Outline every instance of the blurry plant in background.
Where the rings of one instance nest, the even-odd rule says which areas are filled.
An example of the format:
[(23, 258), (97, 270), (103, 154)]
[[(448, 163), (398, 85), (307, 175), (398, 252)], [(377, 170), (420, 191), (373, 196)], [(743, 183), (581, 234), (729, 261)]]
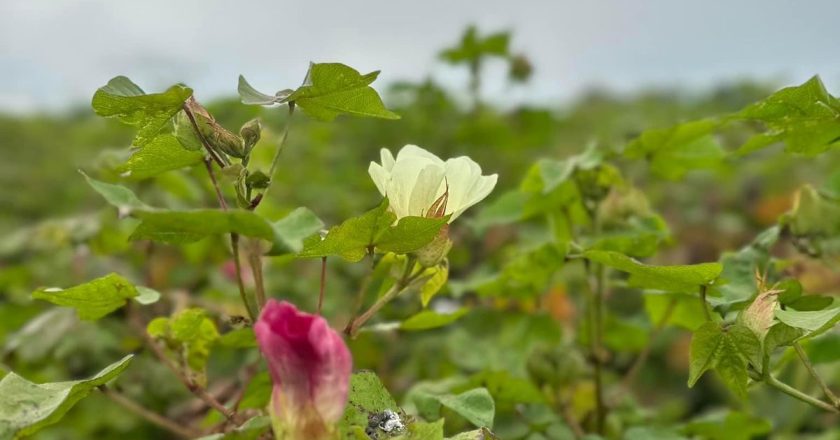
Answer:
[(840, 103), (817, 78), (777, 91), (751, 84), (732, 85), (693, 100), (663, 92), (621, 99), (594, 92), (563, 111), (530, 106), (501, 110), (480, 101), (479, 90), (486, 59), (504, 59), (512, 82), (528, 80), (532, 67), (526, 56), (509, 52), (510, 33), (482, 34), (473, 26), (440, 58), (469, 69), (472, 106), (465, 108), (434, 82), (395, 84), (382, 100), (372, 85), (379, 72), (364, 74), (340, 63), (312, 63), (300, 86), (265, 94), (240, 77), (240, 101), (201, 102), (189, 87), (179, 84), (159, 93), (147, 93), (126, 77), (115, 77), (93, 95), (93, 109), (110, 122), (86, 115), (0, 119), (2, 139), (22, 145), (1, 165), (5, 236), (0, 244), (0, 333), (4, 336), (0, 390), (0, 438), (148, 438), (551, 439), (666, 439), (833, 438), (839, 435), (840, 307), (837, 300), (840, 181), (835, 150), (840, 139)]

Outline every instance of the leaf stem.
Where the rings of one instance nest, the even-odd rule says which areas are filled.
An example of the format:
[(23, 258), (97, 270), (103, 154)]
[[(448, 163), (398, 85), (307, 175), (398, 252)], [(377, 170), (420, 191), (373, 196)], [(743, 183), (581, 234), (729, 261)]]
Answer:
[(836, 408), (840, 409), (840, 400), (832, 391), (818, 373), (800, 344), (794, 341), (793, 346), (798, 356), (810, 374), (818, 384), (827, 398)]
[(322, 310), (325, 293), (326, 275), (327, 257), (322, 257), (321, 265), (320, 282), (319, 296), (317, 310), (317, 314), (320, 315), (322, 314)]
[(699, 290), (699, 296), (706, 321), (711, 321), (712, 319), (708, 306), (707, 299), (706, 300), (707, 292), (707, 285), (700, 285)]
[(394, 285), (384, 294), (367, 310), (362, 314), (352, 319), (347, 325), (344, 330), (345, 334), (354, 339), (363, 324), (365, 324), (371, 318), (386, 304), (392, 300), (405, 290), (419, 273), (413, 277), (411, 273), (415, 265), (415, 258), (409, 256), (403, 273)]
[(137, 415), (151, 423), (180, 437), (189, 439), (197, 437), (201, 435), (200, 431), (184, 426), (144, 407), (138, 403), (124, 395), (103, 385), (98, 388), (105, 396), (125, 409)]

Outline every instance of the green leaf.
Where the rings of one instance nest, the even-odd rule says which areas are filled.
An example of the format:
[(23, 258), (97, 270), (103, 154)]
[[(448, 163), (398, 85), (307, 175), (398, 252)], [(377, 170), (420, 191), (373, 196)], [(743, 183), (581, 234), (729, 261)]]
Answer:
[(477, 427), (486, 427), (492, 429), (495, 415), (495, 404), (492, 397), (486, 388), (476, 388), (456, 395), (452, 394), (447, 394), (435, 397), (440, 404), (458, 414)]
[(154, 94), (144, 94), (139, 87), (124, 76), (118, 76), (109, 81), (107, 85), (99, 88), (92, 98), (92, 107), (97, 114), (104, 117), (116, 117), (124, 123), (138, 127), (138, 132), (134, 141), (135, 146), (141, 147), (147, 144), (157, 136), (175, 114), (182, 109), (184, 102), (193, 94), (191, 89), (180, 85), (174, 86), (162, 93)]
[(248, 384), (244, 392), (242, 400), (239, 407), (245, 409), (262, 409), (266, 408), (270, 401), (273, 388), (273, 384), (270, 375), (267, 371), (263, 371), (256, 374)]
[(648, 130), (628, 145), (625, 151), (625, 155), (630, 158), (637, 159), (645, 158), (650, 161), (651, 171), (655, 174), (665, 179), (674, 180), (680, 179), (686, 172), (697, 169), (708, 169), (717, 167), (724, 157), (725, 153), (713, 134), (715, 129), (721, 124), (717, 121), (711, 120), (700, 120), (681, 124), (665, 129), (654, 129)]
[(291, 92), (290, 90), (286, 90), (278, 91), (274, 96), (265, 94), (258, 91), (245, 80), (244, 76), (240, 75), (238, 82), (238, 91), (242, 104), (255, 105), (270, 105), (284, 102)]
[(212, 347), (220, 337), (215, 324), (207, 315), (205, 310), (197, 308), (189, 308), (181, 311), (168, 318), (157, 318), (149, 323), (146, 330), (152, 337), (163, 339), (179, 358), (183, 357), (190, 369), (197, 374), (199, 383), (206, 383), (205, 369)]
[(708, 322), (695, 331), (692, 337), (690, 348), (690, 357), (688, 387), (693, 387), (697, 381), (705, 372), (714, 367), (714, 363), (722, 341), (722, 331), (719, 323)]
[(787, 310), (779, 309), (775, 311), (776, 318), (783, 323), (795, 328), (806, 330), (807, 332), (804, 337), (811, 337), (816, 336), (827, 331), (840, 321), (840, 307), (836, 307), (823, 310), (811, 311), (803, 311), (788, 309)]
[(745, 154), (767, 146), (775, 142), (783, 141), (786, 145), (785, 152), (815, 155), (823, 152), (836, 145), (840, 137), (840, 101), (828, 93), (819, 77), (815, 76), (801, 85), (782, 89), (765, 99), (747, 107), (733, 117), (739, 119), (762, 122), (768, 131), (755, 136), (739, 149), (739, 154)]
[(688, 386), (692, 388), (702, 374), (710, 369), (715, 369), (723, 381), (731, 391), (741, 398), (745, 397), (748, 380), (747, 361), (751, 362), (757, 367), (761, 364), (760, 353), (761, 343), (752, 331), (741, 325), (734, 325), (724, 329), (719, 323), (709, 322), (698, 329), (694, 334), (691, 342)]
[(592, 261), (626, 272), (631, 275), (629, 280), (630, 284), (637, 287), (679, 292), (695, 292), (700, 285), (709, 285), (721, 274), (722, 266), (718, 263), (704, 263), (692, 265), (658, 266), (646, 265), (618, 252), (590, 250), (584, 253), (584, 257)]
[(430, 243), (438, 234), (443, 227), (448, 222), (449, 216), (438, 218), (430, 218), (415, 216), (408, 216), (400, 219), (396, 225), (387, 228), (377, 235), (373, 242), (378, 250), (385, 252), (391, 252), (399, 254), (403, 254), (415, 251)]
[(469, 308), (460, 308), (454, 312), (445, 314), (440, 313), (430, 310), (424, 310), (412, 316), (404, 321), (400, 324), (400, 330), (413, 331), (425, 330), (442, 327), (451, 324), (469, 312)]
[(444, 440), (444, 419), (440, 419), (435, 422), (421, 422), (417, 421), (408, 425), (406, 433), (393, 438), (393, 440)]
[[(644, 296), (645, 306), (650, 322), (655, 324), (661, 322), (670, 309), (670, 314), (667, 321), (667, 325), (673, 325), (682, 327), (692, 331), (696, 330), (706, 323), (704, 311), (697, 294), (677, 293), (645, 292)], [(670, 305), (674, 302), (673, 306)]]
[(138, 296), (138, 292), (132, 284), (122, 277), (114, 273), (67, 289), (55, 288), (43, 288), (32, 293), (33, 299), (41, 299), (57, 305), (74, 308), (82, 320), (96, 320), (125, 305), (127, 299)]
[(126, 369), (133, 355), (129, 355), (110, 365), (91, 378), (82, 380), (38, 384), (30, 382), (14, 373), (7, 374), (0, 382), (0, 438), (4, 439), (32, 435), (45, 427), (56, 423), (79, 401), (84, 398), (96, 387), (104, 385), (118, 376)]
[(340, 426), (344, 432), (349, 432), (351, 427), (356, 426), (364, 428), (368, 426), (368, 414), (381, 412), (387, 409), (395, 412), (399, 412), (398, 406), (375, 373), (371, 371), (361, 371), (351, 375), (348, 402)]
[(80, 170), (79, 172), (84, 176), (88, 184), (98, 193), (103, 196), (108, 203), (118, 208), (121, 215), (127, 214), (135, 210), (147, 210), (152, 209), (138, 198), (131, 190), (123, 186), (103, 182), (93, 179)]
[(456, 393), (480, 387), (486, 387), (497, 407), (501, 411), (508, 409), (512, 409), (517, 405), (525, 403), (545, 403), (545, 397), (541, 390), (530, 380), (514, 376), (509, 371), (491, 371), (487, 370), (474, 374), (461, 384), (451, 390)]
[(303, 248), (304, 239), (314, 234), (323, 229), (324, 225), (323, 221), (319, 218), (310, 210), (304, 207), (299, 207), (283, 218), (273, 223), (272, 225), (275, 235), (275, 245), (269, 253), (271, 255), (276, 255), (286, 253), (299, 253)]
[(805, 333), (802, 330), (792, 327), (784, 323), (780, 322), (772, 326), (765, 337), (764, 342), (764, 353), (771, 354), (776, 347), (790, 345), (798, 339)]
[(432, 241), (446, 223), (448, 218), (403, 217), (395, 226), (391, 226), (396, 219), (396, 215), (388, 210), (388, 202), (385, 198), (378, 207), (359, 216), (347, 220), (337, 226), (332, 227), (323, 239), (318, 235), (314, 235), (304, 240), (300, 257), (320, 257), (338, 255), (348, 261), (355, 262), (359, 261), (371, 250), (376, 248), (384, 252), (407, 253), (416, 251)]
[(138, 295), (133, 298), (136, 302), (142, 305), (149, 305), (155, 303), (159, 300), (161, 296), (160, 292), (150, 288), (142, 286), (136, 286), (136, 288)]
[(325, 121), (330, 121), (341, 114), (390, 119), (400, 119), (398, 115), (386, 109), (379, 96), (373, 88), (369, 86), (378, 76), (379, 71), (363, 75), (354, 69), (339, 63), (311, 64), (307, 77), (306, 83), (285, 99), (292, 101), (311, 117)]
[(190, 151), (182, 147), (181, 142), (172, 134), (160, 134), (150, 141), (144, 146), (133, 151), (127, 162), (118, 167), (117, 171), (127, 178), (134, 180), (141, 180), (153, 177), (165, 172), (189, 167), (201, 162), (204, 156), (203, 151)]
[(219, 340), (219, 344), (222, 346), (232, 348), (252, 348), (257, 347), (257, 344), (254, 332), (252, 328), (248, 327), (249, 328), (244, 328), (233, 330), (222, 335)]
[(168, 243), (179, 244), (194, 242), (211, 235), (237, 233), (246, 236), (273, 241), (275, 237), (274, 229), (267, 221), (252, 211), (238, 210), (225, 211), (208, 209), (185, 211), (138, 211), (134, 215), (142, 221), (130, 236), (130, 240), (142, 240), (146, 239)]
[(431, 272), (431, 274), (426, 282), (422, 286), (420, 291), (421, 303), (424, 308), (427, 307), (432, 298), (438, 293), (447, 282), (449, 273), (449, 269), (447, 264), (442, 264), (431, 268), (426, 269), (426, 272)]

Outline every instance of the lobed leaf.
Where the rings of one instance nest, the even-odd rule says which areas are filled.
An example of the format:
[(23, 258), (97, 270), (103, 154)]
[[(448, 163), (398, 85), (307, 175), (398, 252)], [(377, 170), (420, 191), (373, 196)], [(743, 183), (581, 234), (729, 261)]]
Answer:
[(290, 101), (302, 108), (305, 113), (314, 118), (325, 121), (330, 121), (341, 114), (390, 119), (399, 119), (398, 115), (386, 109), (377, 92), (369, 86), (378, 76), (379, 70), (363, 75), (351, 67), (338, 63), (311, 64), (305, 84), (286, 97), (284, 101)]

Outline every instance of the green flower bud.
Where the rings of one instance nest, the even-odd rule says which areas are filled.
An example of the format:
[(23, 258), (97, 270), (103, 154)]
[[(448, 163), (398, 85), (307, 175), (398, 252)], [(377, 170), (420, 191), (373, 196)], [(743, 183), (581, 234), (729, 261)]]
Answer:
[(448, 225), (444, 225), (438, 235), (427, 245), (415, 252), (418, 263), (425, 267), (433, 267), (439, 264), (448, 254), (453, 244), (448, 235)]
[(261, 135), (261, 121), (257, 118), (249, 121), (242, 126), (239, 133), (244, 142), (245, 152), (247, 156), (250, 152), (260, 139)]

